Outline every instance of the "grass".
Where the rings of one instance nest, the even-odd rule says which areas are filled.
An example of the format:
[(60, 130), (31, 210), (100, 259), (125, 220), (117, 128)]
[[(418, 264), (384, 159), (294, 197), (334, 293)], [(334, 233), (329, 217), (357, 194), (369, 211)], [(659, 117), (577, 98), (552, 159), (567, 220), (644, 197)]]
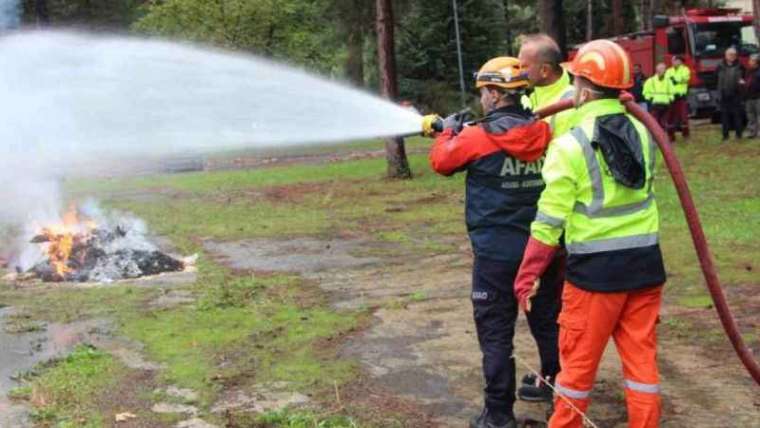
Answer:
[[(22, 308), (27, 316), (19, 326), (34, 326), (37, 320), (66, 322), (84, 318), (102, 317), (116, 320), (121, 333), (144, 344), (148, 358), (165, 365), (159, 382), (193, 388), (201, 394), (201, 406), (207, 409), (223, 388), (287, 380), (290, 389), (321, 396), (334, 385), (349, 381), (355, 374), (355, 362), (335, 358), (337, 338), (362, 325), (366, 311), (331, 311), (323, 295), (310, 283), (297, 275), (255, 275), (227, 270), (204, 255), (202, 241), (256, 238), (320, 237), (360, 237), (383, 245), (365, 250), (380, 257), (413, 253), (427, 255), (453, 252), (465, 233), (463, 222), (463, 175), (443, 179), (429, 171), (425, 154), (414, 154), (409, 157), (416, 179), (409, 181), (384, 180), (385, 160), (378, 158), (244, 170), (154, 176), (68, 183), (73, 195), (97, 194), (109, 207), (129, 211), (145, 219), (156, 233), (169, 237), (183, 253), (200, 252), (198, 281), (189, 288), (198, 299), (195, 305), (166, 309), (151, 309), (145, 304), (157, 296), (158, 290), (126, 287), (95, 289), (16, 289), (0, 283), (0, 302)], [(714, 127), (696, 129), (690, 145), (676, 146), (728, 296), (735, 287), (758, 286), (756, 261), (760, 259), (760, 181), (754, 177), (760, 156), (760, 143), (755, 141), (723, 146)], [(666, 293), (666, 304), (688, 309), (685, 315), (669, 315), (662, 323), (667, 337), (687, 341), (695, 328), (701, 329), (700, 339), (712, 344), (718, 324), (712, 312), (683, 215), (670, 179), (661, 164), (656, 189), (661, 215), (661, 240), (669, 277)], [(249, 426), (316, 427), (350, 427), (365, 422), (360, 418), (322, 414), (318, 408), (312, 411), (293, 409), (263, 415)], [(74, 415), (89, 404), (51, 393), (55, 416)], [(387, 304), (400, 307), (429, 298), (420, 292)], [(76, 363), (90, 357), (78, 355), (68, 367), (50, 369), (77, 378)], [(55, 391), (60, 378), (40, 376), (38, 387)], [(92, 360), (112, 368), (111, 382), (119, 376), (112, 360), (100, 355)], [(757, 334), (744, 335), (752, 345), (760, 344)], [(380, 148), (376, 143), (360, 143), (356, 148)], [(412, 144), (419, 149), (428, 142), (416, 139)], [(705, 311), (705, 317), (693, 317), (694, 311)], [(739, 296), (731, 304), (741, 305)]]
[(100, 427), (106, 424), (93, 399), (108, 390), (124, 375), (126, 369), (108, 354), (88, 346), (80, 346), (63, 359), (44, 364), (36, 375), (32, 376), (26, 388), (35, 407), (32, 418), (38, 425), (64, 428), (85, 427)]
[(287, 410), (271, 412), (262, 415), (258, 418), (257, 423), (260, 427), (302, 428), (358, 428), (359, 426), (355, 421), (350, 418), (343, 416), (322, 416), (307, 412), (294, 412)]

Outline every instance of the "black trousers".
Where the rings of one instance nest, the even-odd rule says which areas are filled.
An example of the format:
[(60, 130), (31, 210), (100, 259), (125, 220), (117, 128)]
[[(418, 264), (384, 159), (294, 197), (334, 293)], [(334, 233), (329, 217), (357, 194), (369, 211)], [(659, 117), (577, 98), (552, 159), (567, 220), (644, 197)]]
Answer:
[(738, 98), (731, 98), (727, 99), (723, 98), (720, 103), (723, 139), (728, 138), (731, 128), (735, 131), (737, 138), (741, 138), (743, 130), (743, 102)]
[[(513, 284), (520, 263), (497, 261), (476, 257), (473, 265), (472, 298), (474, 317), (480, 348), (483, 355), (482, 363), (485, 382), (485, 405), (491, 412), (503, 414), (512, 414), (515, 397), (515, 363), (512, 357), (515, 325), (518, 313), (518, 304), (513, 291)], [(557, 317), (559, 313), (561, 290), (563, 280), (560, 259), (556, 258), (542, 278), (538, 293), (532, 300), (532, 308), (527, 317), (531, 332), (536, 341), (540, 355), (542, 375), (554, 379), (559, 370)]]

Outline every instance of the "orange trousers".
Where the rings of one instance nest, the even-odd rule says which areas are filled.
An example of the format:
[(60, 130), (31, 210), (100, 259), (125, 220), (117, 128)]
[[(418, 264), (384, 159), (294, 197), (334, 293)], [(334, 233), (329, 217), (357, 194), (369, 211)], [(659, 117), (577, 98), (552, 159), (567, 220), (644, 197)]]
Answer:
[(582, 427), (582, 418), (564, 399), (569, 400), (576, 408), (585, 413), (589, 405), (589, 396), (593, 387), (599, 362), (611, 335), (622, 361), (625, 393), (629, 428), (658, 428), (661, 411), (658, 368), (656, 362), (656, 327), (661, 301), (662, 286), (628, 292), (602, 293), (585, 291), (566, 281), (563, 291), (561, 312), (559, 316), (560, 331), (559, 335), (560, 371), (556, 380), (556, 388), (561, 397), (555, 397), (555, 410), (549, 422), (549, 428), (571, 428)]

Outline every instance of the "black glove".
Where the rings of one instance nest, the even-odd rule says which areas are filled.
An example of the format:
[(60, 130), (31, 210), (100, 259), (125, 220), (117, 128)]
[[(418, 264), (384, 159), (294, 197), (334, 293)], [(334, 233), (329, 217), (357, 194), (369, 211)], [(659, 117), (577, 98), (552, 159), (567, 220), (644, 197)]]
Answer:
[(467, 120), (472, 117), (470, 109), (466, 109), (459, 112), (452, 114), (441, 120), (437, 121), (433, 123), (433, 129), (437, 132), (441, 132), (446, 129), (452, 129), (455, 134), (458, 134), (463, 128)]

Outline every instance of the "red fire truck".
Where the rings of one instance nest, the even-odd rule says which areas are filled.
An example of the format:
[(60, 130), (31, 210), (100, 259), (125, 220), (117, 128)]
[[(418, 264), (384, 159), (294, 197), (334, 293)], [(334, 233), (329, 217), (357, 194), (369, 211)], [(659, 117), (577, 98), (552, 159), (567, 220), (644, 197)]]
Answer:
[(622, 35), (612, 39), (628, 51), (634, 64), (640, 64), (644, 73), (648, 76), (652, 75), (657, 63), (664, 62), (670, 67), (672, 55), (681, 55), (691, 70), (690, 90), (688, 96), (688, 102), (692, 116), (711, 116), (717, 109), (716, 89), (717, 81), (715, 69), (722, 60), (726, 49), (731, 46), (736, 47), (742, 62), (746, 64), (749, 54), (758, 53), (758, 42), (753, 23), (753, 15), (743, 14), (737, 9), (712, 9), (690, 9), (680, 16), (656, 16), (653, 20), (653, 31)]

